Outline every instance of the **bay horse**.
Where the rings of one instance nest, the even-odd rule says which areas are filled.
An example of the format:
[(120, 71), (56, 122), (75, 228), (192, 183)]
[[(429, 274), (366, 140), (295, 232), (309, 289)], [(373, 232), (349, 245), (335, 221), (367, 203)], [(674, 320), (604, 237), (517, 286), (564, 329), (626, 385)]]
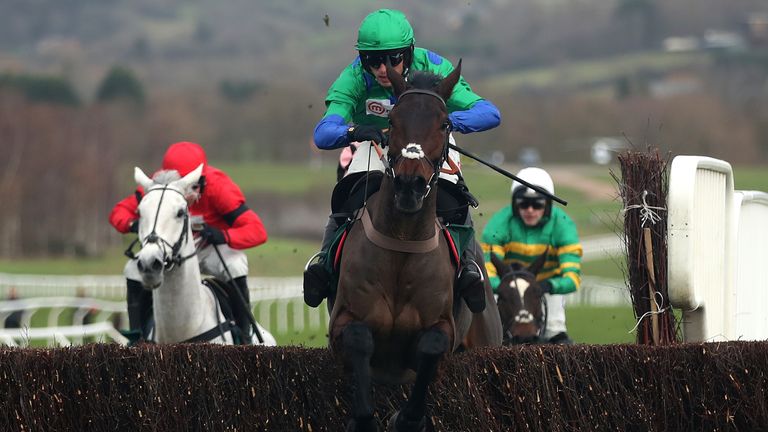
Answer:
[[(348, 233), (341, 258), (338, 287), (330, 312), (329, 341), (332, 350), (342, 358), (355, 387), (350, 420), (346, 431), (378, 431), (374, 415), (371, 380), (387, 383), (413, 383), (410, 396), (389, 421), (389, 431), (421, 431), (427, 428), (426, 405), (429, 384), (433, 381), (444, 355), (460, 349), (501, 344), (501, 325), (496, 307), (486, 307), (482, 312), (473, 314), (454, 292), (454, 280), (457, 270), (451, 258), (451, 248), (436, 216), (437, 181), (440, 168), (447, 154), (450, 127), (446, 102), (460, 77), (461, 63), (446, 77), (416, 72), (408, 84), (399, 73), (388, 67), (388, 76), (397, 100), (389, 115), (390, 128), (384, 175), (379, 190), (368, 199)], [(493, 305), (493, 295), (486, 276), (485, 291), (486, 305)]]
[(546, 306), (544, 292), (536, 278), (547, 257), (547, 251), (529, 266), (525, 267), (517, 263), (507, 265), (493, 253), (491, 253), (491, 262), (495, 267), (500, 280), (497, 290), (498, 294), (497, 304), (503, 330), (503, 344), (508, 345), (541, 343), (546, 329)]
[[(139, 218), (138, 241), (142, 248), (134, 255), (145, 289), (153, 289), (154, 341), (158, 343), (209, 342), (224, 344), (234, 344), (233, 332), (234, 324), (225, 318), (219, 300), (210, 288), (203, 283), (195, 246), (186, 195), (190, 187), (198, 182), (203, 168), (202, 164), (181, 179), (176, 171), (160, 171), (151, 180), (139, 167), (135, 168), (134, 177), (138, 185), (143, 188), (144, 194), (138, 206)], [(276, 345), (274, 337), (257, 323), (265, 345)]]

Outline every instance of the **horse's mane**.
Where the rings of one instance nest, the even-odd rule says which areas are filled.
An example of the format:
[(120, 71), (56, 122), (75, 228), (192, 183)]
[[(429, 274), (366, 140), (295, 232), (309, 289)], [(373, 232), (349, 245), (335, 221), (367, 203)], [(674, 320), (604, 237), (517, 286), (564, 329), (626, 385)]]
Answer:
[(162, 170), (157, 172), (153, 175), (152, 179), (155, 184), (167, 185), (174, 181), (179, 180), (181, 177), (176, 170)]
[(414, 71), (411, 76), (408, 82), (409, 86), (413, 88), (429, 90), (433, 89), (444, 78), (432, 72), (424, 71)]

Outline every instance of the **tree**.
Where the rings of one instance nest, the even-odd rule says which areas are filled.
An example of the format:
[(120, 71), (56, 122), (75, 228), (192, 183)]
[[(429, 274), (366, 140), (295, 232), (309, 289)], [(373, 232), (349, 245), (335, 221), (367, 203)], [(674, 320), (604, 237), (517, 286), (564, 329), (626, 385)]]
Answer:
[(126, 100), (134, 103), (138, 105), (143, 105), (145, 98), (142, 84), (131, 70), (127, 68), (119, 66), (113, 66), (108, 73), (98, 88), (96, 97), (99, 102), (110, 102), (120, 100)]
[(19, 92), (30, 102), (45, 103), (50, 103), (64, 105), (76, 106), (80, 104), (80, 100), (71, 83), (64, 78), (48, 76), (22, 75), (2, 74), (0, 77), (0, 88), (9, 88)]

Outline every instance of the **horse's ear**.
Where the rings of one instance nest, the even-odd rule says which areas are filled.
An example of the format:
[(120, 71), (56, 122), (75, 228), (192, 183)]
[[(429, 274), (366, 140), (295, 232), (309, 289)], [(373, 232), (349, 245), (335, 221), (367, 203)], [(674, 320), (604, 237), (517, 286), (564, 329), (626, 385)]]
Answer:
[(192, 185), (198, 182), (203, 170), (203, 164), (200, 164), (199, 166), (185, 176), (179, 180), (175, 182), (179, 186), (181, 190), (185, 191)]
[(509, 268), (495, 253), (491, 252), (490, 255), (491, 261), (496, 269), (497, 275), (501, 278), (508, 272)]
[(403, 76), (388, 64), (387, 64), (386, 68), (387, 72), (387, 76), (389, 80), (392, 84), (394, 95), (398, 98), (406, 89), (407, 85)]
[(461, 76), (461, 71), (462, 61), (460, 58), (458, 63), (454, 70), (445, 78), (442, 80), (440, 82), (435, 89), (435, 92), (441, 96), (444, 100), (448, 100), (452, 93), (454, 87), (459, 80)]
[(546, 261), (550, 247), (549, 245), (546, 250), (527, 268), (531, 273), (535, 275), (539, 273), (539, 272), (543, 267)]
[(153, 183), (152, 179), (147, 176), (140, 168), (136, 167), (134, 169), (134, 178), (137, 184), (142, 187), (146, 191), (151, 187)]

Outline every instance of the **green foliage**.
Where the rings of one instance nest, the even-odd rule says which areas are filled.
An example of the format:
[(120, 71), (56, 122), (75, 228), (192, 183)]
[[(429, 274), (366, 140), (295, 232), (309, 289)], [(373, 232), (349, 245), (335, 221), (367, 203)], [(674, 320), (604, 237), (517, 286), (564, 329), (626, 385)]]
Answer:
[(53, 76), (32, 75), (28, 74), (17, 75), (5, 73), (0, 75), (0, 88), (6, 88), (18, 91), (30, 102), (59, 104), (64, 105), (76, 106), (80, 104), (80, 100), (73, 86), (66, 78)]
[(145, 99), (143, 86), (136, 76), (130, 69), (120, 66), (113, 66), (107, 74), (97, 90), (96, 99), (100, 102), (109, 102), (121, 100), (125, 100), (139, 105), (143, 105)]

